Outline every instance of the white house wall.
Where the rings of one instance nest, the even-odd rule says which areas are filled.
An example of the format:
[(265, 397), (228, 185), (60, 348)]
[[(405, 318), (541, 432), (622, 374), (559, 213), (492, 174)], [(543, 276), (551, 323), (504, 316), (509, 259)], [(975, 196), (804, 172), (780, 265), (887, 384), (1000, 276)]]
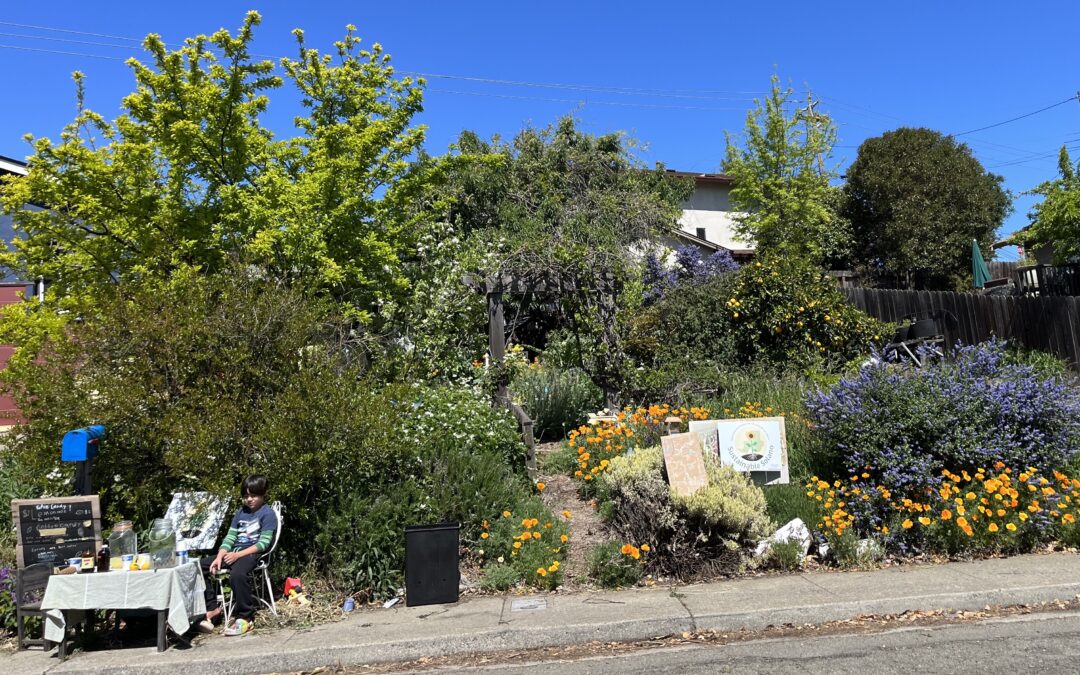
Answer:
[(679, 220), (680, 229), (697, 237), (699, 228), (704, 230), (704, 239), (730, 250), (754, 250), (755, 244), (741, 240), (735, 235), (734, 220), (739, 214), (731, 210), (728, 186), (720, 184), (699, 182), (693, 194), (683, 204), (683, 213)]

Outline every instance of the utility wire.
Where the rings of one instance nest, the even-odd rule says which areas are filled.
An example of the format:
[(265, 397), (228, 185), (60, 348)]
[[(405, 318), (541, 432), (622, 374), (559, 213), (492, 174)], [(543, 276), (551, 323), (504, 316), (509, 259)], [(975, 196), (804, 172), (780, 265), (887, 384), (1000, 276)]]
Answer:
[(956, 137), (974, 133), (997, 127), (1047, 111), (1073, 101), (1080, 101), (1080, 91), (1078, 94), (1043, 108), (1000, 122), (963, 132), (950, 135)]
[(126, 61), (126, 58), (112, 56), (55, 50), (14, 45), (0, 44), (0, 48), (36, 52), (92, 58), (120, 61)]

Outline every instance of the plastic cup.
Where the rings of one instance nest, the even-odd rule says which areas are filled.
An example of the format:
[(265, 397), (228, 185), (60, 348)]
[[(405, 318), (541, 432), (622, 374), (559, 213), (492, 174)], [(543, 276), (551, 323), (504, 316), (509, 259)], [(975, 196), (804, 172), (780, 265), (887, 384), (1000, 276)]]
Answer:
[(135, 561), (135, 554), (124, 554), (121, 556), (122, 564), (122, 571), (130, 571), (131, 568)]

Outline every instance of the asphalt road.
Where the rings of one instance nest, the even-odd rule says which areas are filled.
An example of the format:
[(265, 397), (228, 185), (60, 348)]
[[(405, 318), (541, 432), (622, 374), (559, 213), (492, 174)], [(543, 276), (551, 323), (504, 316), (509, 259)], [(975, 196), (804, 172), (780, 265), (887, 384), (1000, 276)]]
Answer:
[(893, 629), (882, 633), (833, 635), (809, 638), (784, 638), (714, 646), (684, 646), (643, 650), (609, 657), (591, 657), (574, 661), (520, 662), (488, 665), (482, 668), (458, 667), (454, 671), (576, 675), (624, 675), (628, 673), (649, 672), (669, 675), (703, 673), (897, 673), (1080, 672), (1080, 612), (1023, 615), (971, 623)]

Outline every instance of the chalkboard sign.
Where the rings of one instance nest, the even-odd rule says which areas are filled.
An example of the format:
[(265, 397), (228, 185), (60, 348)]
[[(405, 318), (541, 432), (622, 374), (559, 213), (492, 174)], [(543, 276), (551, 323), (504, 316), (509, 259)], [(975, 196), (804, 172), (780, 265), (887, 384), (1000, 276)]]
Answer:
[(78, 557), (88, 550), (96, 554), (102, 545), (99, 497), (95, 495), (29, 500), (13, 500), (11, 504), (13, 520), (18, 532), (17, 560), (19, 565), (24, 567), (36, 563), (58, 564), (71, 557)]

